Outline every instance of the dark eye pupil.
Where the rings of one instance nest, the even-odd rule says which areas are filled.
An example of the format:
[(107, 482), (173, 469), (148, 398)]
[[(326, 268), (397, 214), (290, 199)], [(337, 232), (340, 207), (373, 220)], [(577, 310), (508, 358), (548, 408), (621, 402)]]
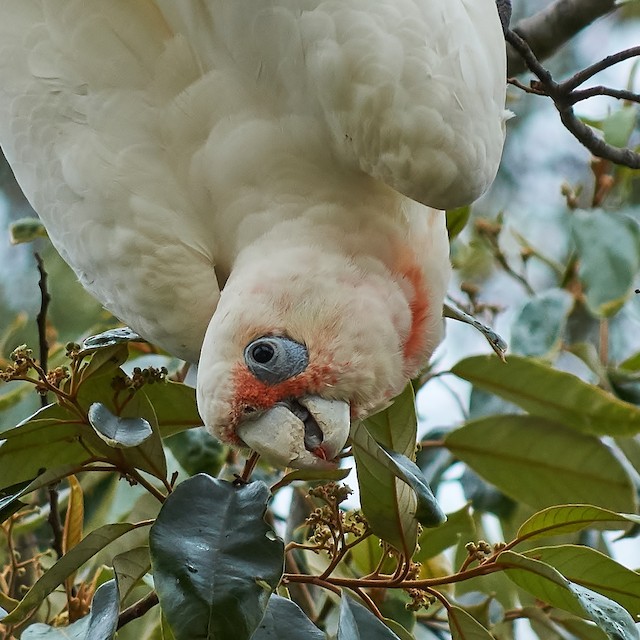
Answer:
[(252, 356), (255, 361), (261, 364), (265, 364), (269, 362), (273, 357), (275, 352), (273, 346), (267, 343), (259, 344), (254, 347), (252, 351)]

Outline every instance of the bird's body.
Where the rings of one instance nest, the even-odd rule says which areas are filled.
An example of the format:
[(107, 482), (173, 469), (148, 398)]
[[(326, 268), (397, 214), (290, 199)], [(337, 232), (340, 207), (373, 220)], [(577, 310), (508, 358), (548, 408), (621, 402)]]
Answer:
[[(493, 0), (189, 0), (1, 0), (0, 11), (0, 141), (20, 183), (48, 229), (53, 242), (83, 283), (108, 309), (147, 338), (179, 356), (199, 364), (199, 407), (208, 426), (227, 441), (243, 444), (236, 431), (247, 412), (261, 415), (277, 404), (308, 396), (349, 403), (351, 416), (363, 416), (388, 402), (427, 361), (440, 336), (441, 308), (449, 274), (447, 237), (441, 208), (460, 205), (477, 197), (493, 180), (501, 154), (504, 117), (504, 45)], [(286, 378), (266, 381), (253, 374), (244, 349), (262, 336), (284, 338), (304, 346), (309, 365)]]

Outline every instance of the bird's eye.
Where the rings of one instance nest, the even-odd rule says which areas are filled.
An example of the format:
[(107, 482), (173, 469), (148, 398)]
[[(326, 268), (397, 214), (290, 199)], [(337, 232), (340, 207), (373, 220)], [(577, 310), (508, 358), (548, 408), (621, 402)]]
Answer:
[(306, 369), (309, 361), (307, 350), (305, 346), (285, 337), (267, 336), (256, 339), (247, 346), (244, 353), (245, 361), (249, 369), (257, 379), (268, 384), (276, 384), (297, 375)]
[(253, 346), (251, 350), (251, 355), (252, 359), (261, 364), (265, 364), (269, 362), (273, 358), (275, 354), (275, 350), (273, 346), (267, 342), (262, 342)]

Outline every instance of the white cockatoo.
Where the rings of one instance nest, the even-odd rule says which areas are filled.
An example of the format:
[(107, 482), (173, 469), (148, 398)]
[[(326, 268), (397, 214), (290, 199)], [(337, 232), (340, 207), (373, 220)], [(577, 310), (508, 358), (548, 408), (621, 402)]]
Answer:
[(23, 190), (48, 229), (52, 241), (82, 283), (110, 311), (149, 340), (198, 365), (197, 398), (204, 425), (225, 442), (254, 449), (279, 464), (301, 467), (329, 465), (345, 444), (350, 422), (383, 408), (426, 363), (441, 336), (441, 310), (450, 271), (444, 209), (472, 202), (490, 185), (496, 173), (504, 141), (505, 48), (494, 0), (0, 0), (0, 142)]

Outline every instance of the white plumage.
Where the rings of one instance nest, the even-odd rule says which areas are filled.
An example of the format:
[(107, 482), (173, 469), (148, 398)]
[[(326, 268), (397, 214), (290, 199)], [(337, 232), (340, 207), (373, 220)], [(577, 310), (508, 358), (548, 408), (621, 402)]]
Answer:
[[(427, 207), (448, 208), (472, 201), (488, 187), (496, 173), (504, 137), (505, 56), (500, 24), (492, 0), (233, 0), (0, 0), (0, 142), (21, 186), (49, 230), (52, 241), (83, 283), (109, 310), (153, 342), (190, 361), (199, 361), (198, 402), (207, 426), (225, 440), (242, 445), (237, 431), (250, 417), (250, 431), (282, 428), (264, 418), (275, 405), (291, 408), (299, 433), (307, 433), (308, 417), (297, 415), (310, 397), (349, 405), (351, 417), (365, 415), (388, 402), (426, 361), (439, 339), (441, 305), (449, 275), (448, 248), (443, 214)], [(246, 347), (263, 336), (288, 339), (305, 347), (309, 366), (288, 377), (268, 384), (248, 368)], [(320, 464), (344, 444), (344, 428), (334, 443), (319, 414), (314, 423), (325, 434), (324, 443), (313, 455), (299, 442), (276, 461), (297, 465)]]

